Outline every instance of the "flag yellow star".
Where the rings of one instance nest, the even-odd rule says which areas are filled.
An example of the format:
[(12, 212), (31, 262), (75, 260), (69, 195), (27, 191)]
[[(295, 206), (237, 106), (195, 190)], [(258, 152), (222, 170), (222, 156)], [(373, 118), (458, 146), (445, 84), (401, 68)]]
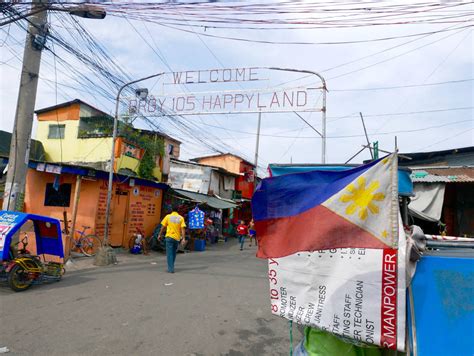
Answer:
[(362, 220), (366, 220), (369, 212), (375, 215), (379, 213), (379, 207), (373, 202), (378, 201), (382, 201), (386, 196), (380, 192), (374, 192), (379, 188), (380, 184), (378, 180), (373, 180), (366, 188), (366, 178), (362, 176), (358, 178), (356, 184), (350, 183), (345, 190), (347, 194), (345, 194), (340, 197), (340, 201), (344, 203), (349, 203), (345, 211), (346, 215), (352, 215), (359, 209), (359, 218)]

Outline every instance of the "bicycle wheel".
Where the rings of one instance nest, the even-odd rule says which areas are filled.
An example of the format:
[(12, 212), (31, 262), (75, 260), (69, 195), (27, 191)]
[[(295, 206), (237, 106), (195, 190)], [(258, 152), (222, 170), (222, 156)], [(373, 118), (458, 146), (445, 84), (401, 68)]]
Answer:
[(79, 247), (82, 253), (86, 256), (90, 257), (95, 255), (100, 247), (102, 247), (102, 241), (95, 235), (90, 235), (84, 236), (80, 238), (79, 242), (80, 246)]

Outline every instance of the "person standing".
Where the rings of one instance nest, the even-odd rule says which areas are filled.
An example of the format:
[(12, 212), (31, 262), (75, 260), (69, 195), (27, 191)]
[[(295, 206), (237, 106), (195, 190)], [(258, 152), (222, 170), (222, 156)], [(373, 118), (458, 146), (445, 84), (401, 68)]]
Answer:
[(245, 241), (245, 237), (247, 236), (248, 232), (248, 228), (243, 220), (241, 220), (239, 225), (237, 227), (237, 233), (239, 237), (240, 244), (240, 248), (241, 252), (243, 250), (243, 246)]
[(255, 228), (254, 220), (252, 219), (249, 224), (249, 237), (250, 243), (249, 245), (251, 248), (252, 244), (252, 239), (255, 239), (255, 245), (257, 245), (256, 231)]
[(159, 235), (160, 240), (166, 227), (165, 241), (167, 261), (167, 269), (168, 273), (174, 273), (174, 266), (178, 247), (180, 242), (185, 242), (185, 230), (186, 226), (184, 217), (180, 215), (173, 209), (171, 213), (165, 216), (161, 223), (162, 226)]

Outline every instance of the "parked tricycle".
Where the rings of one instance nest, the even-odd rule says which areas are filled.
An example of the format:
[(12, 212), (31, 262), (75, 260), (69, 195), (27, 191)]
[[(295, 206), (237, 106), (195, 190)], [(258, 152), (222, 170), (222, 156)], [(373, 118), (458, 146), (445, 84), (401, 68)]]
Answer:
[[(53, 218), (37, 215), (11, 211), (0, 211), (0, 281), (7, 282), (9, 287), (16, 292), (27, 290), (31, 285), (54, 281), (59, 281), (64, 273), (63, 263), (64, 259), (64, 254), (60, 224), (58, 220)], [(31, 254), (27, 247), (34, 237), (36, 248), (36, 254)]]

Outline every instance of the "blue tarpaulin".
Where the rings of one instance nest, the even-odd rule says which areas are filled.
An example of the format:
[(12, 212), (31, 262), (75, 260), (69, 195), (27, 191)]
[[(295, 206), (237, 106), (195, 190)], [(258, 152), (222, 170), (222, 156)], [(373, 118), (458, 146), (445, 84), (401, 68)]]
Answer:
[(0, 211), (0, 260), (5, 260), (9, 259), (9, 250), (13, 236), (26, 222), (31, 221), (33, 222), (34, 230), (36, 237), (36, 255), (47, 254), (57, 256), (63, 259), (64, 255), (61, 233), (60, 224), (58, 220), (53, 218), (43, 216), (12, 211)]

